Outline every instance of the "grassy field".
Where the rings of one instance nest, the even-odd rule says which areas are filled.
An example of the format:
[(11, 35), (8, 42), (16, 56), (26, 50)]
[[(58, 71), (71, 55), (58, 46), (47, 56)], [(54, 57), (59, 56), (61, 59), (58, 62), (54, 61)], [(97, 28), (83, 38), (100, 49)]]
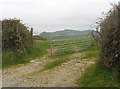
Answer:
[(33, 46), (29, 46), (28, 49), (24, 50), (25, 51), (17, 50), (10, 50), (12, 51), (7, 50), (3, 51), (2, 54), (2, 67), (7, 67), (11, 65), (20, 64), (26, 63), (29, 62), (29, 61), (34, 59), (40, 57), (46, 53), (48, 52), (44, 49), (49, 48), (49, 41), (45, 40), (46, 41), (42, 40), (44, 41), (39, 40), (35, 40), (34, 45)]

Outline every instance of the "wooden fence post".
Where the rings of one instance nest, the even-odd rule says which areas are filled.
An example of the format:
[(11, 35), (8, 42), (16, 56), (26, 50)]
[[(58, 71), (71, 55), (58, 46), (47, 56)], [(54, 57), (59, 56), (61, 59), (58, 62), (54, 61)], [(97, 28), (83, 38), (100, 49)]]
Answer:
[(31, 28), (30, 33), (32, 39), (33, 37), (33, 28)]
[(30, 33), (31, 39), (32, 45), (33, 43), (33, 28), (31, 28)]

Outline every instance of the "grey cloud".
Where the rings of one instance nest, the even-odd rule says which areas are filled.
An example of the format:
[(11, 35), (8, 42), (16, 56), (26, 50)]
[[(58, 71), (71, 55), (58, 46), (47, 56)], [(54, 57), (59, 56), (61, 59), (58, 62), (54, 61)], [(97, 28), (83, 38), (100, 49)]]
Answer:
[[(0, 6), (2, 9), (0, 13), (3, 13), (1, 14), (0, 14), (2, 18), (7, 18), (12, 17), (10, 18), (16, 17), (23, 20), (24, 23), (32, 24), (28, 26), (32, 26), (34, 28), (34, 32), (37, 33), (43, 31), (50, 31), (50, 30), (54, 31), (66, 28), (81, 29), (88, 29), (89, 25), (95, 22), (98, 17), (100, 17), (102, 12), (107, 12), (111, 7), (109, 4), (109, 2), (117, 2), (117, 0), (2, 0), (0, 4)], [(51, 27), (46, 27), (48, 26), (47, 25), (51, 25)], [(42, 26), (45, 25), (46, 25), (46, 26)]]

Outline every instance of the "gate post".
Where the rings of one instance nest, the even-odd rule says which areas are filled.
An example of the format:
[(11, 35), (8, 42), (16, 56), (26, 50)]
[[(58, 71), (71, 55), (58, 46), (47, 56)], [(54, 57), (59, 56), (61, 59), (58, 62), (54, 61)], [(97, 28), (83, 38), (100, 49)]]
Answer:
[(92, 46), (92, 34), (90, 34), (90, 46)]
[(53, 56), (52, 49), (52, 39), (50, 37), (50, 44), (51, 56)]
[(74, 40), (74, 52), (75, 50), (75, 38), (73, 38)]

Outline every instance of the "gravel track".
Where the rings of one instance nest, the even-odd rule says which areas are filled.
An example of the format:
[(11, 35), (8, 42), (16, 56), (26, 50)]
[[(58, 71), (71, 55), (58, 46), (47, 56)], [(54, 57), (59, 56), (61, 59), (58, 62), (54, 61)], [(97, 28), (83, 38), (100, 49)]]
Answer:
[(58, 59), (51, 58), (46, 55), (40, 58), (41, 59), (32, 60), (31, 62), (24, 65), (21, 65), (13, 66), (9, 68), (4, 68), (2, 71), (2, 86), (5, 87), (72, 87), (77, 86), (76, 81), (84, 72), (85, 69), (89, 66), (95, 62), (86, 59), (82, 60), (79, 58), (84, 56), (84, 53), (76, 53), (74, 54), (73, 54), (68, 57), (70, 60), (60, 65), (55, 67), (52, 69), (47, 70), (43, 70), (45, 65), (49, 62), (51, 62)]

